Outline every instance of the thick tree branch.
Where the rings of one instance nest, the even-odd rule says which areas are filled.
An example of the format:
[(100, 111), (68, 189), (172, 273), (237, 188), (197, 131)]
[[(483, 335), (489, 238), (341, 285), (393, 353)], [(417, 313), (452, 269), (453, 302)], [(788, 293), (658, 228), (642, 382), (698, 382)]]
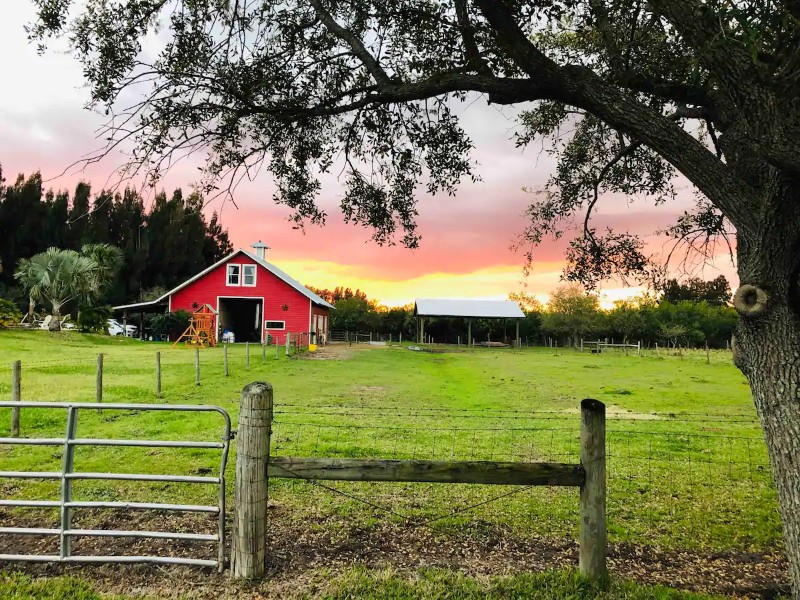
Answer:
[(325, 9), (320, 0), (309, 0), (311, 4), (324, 26), (334, 35), (346, 43), (372, 76), (378, 84), (385, 84), (390, 82), (390, 77), (380, 65), (378, 61), (366, 48), (361, 40), (350, 31), (338, 24), (329, 12)]
[(715, 102), (707, 88), (661, 78), (645, 76), (635, 71), (626, 70), (619, 72), (612, 72), (608, 78), (609, 82), (634, 91), (650, 94), (671, 102), (703, 106), (709, 108), (715, 107)]
[(776, 167), (800, 174), (800, 144), (796, 141), (800, 133), (785, 121), (783, 113), (785, 109), (772, 88), (764, 82), (766, 75), (762, 73), (745, 45), (736, 40), (724, 40), (731, 35), (726, 22), (712, 13), (708, 4), (693, 0), (649, 0), (650, 8), (668, 20), (688, 43), (697, 50), (699, 59), (733, 100), (738, 112), (737, 119), (747, 124), (747, 137), (764, 160)]
[(746, 183), (738, 178), (733, 171), (697, 140), (669, 118), (639, 102), (616, 87), (604, 81), (589, 69), (581, 66), (559, 66), (536, 47), (518, 25), (506, 3), (501, 0), (477, 0), (480, 9), (495, 31), (498, 41), (518, 65), (535, 81), (553, 91), (558, 101), (584, 109), (615, 128), (644, 143), (657, 152), (680, 171), (710, 199), (741, 230), (747, 229), (747, 211), (757, 203), (755, 194)]
[(470, 22), (466, 4), (466, 0), (454, 0), (456, 14), (464, 45), (467, 64), (479, 73), (486, 75), (491, 75), (491, 71), (481, 54), (475, 40), (473, 27)]
[(460, 91), (471, 91), (485, 93), (491, 102), (499, 104), (511, 104), (530, 100), (554, 98), (555, 91), (543, 81), (538, 82), (527, 79), (515, 79), (464, 73), (458, 72), (445, 73), (413, 82), (394, 82), (378, 87), (372, 88), (365, 93), (361, 90), (346, 95), (361, 96), (351, 102), (341, 103), (331, 100), (312, 106), (285, 107), (281, 104), (274, 106), (253, 106), (242, 110), (242, 117), (251, 114), (264, 114), (291, 121), (311, 117), (336, 116), (374, 105), (416, 101)]
[(652, 11), (664, 17), (697, 52), (699, 60), (732, 95), (740, 96), (745, 89), (750, 89), (760, 78), (751, 58), (744, 46), (736, 43), (720, 43), (728, 34), (726, 23), (719, 16), (712, 13), (709, 5), (695, 0), (647, 0)]

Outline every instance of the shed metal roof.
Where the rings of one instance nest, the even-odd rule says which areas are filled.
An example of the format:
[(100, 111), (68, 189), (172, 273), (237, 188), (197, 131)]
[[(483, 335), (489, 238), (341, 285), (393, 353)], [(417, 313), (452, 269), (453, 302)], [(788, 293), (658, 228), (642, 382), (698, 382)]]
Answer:
[(415, 316), (448, 317), (491, 318), (524, 318), (524, 313), (516, 302), (510, 301), (496, 301), (461, 299), (416, 299), (415, 304)]

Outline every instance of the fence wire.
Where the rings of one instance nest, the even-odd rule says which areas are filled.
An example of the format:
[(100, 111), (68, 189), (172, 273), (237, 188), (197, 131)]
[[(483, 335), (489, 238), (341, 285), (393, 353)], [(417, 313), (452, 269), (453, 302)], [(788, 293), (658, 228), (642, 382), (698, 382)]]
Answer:
[[(636, 541), (677, 548), (764, 550), (780, 543), (780, 527), (775, 494), (764, 441), (757, 435), (722, 435), (712, 432), (663, 431), (655, 427), (663, 422), (609, 420), (607, 431), (608, 503), (610, 541)], [(496, 422), (496, 414), (485, 418), (486, 423), (475, 427), (475, 421), (437, 411), (435, 416), (424, 419), (415, 410), (407, 420), (414, 425), (367, 425), (362, 423), (299, 421), (302, 416), (320, 417), (314, 410), (302, 414), (279, 411), (278, 419), (273, 425), (272, 456), (306, 457), (418, 459), (454, 461), (471, 460), (578, 463), (580, 449), (578, 415), (563, 417), (563, 427), (518, 416), (517, 423)], [(549, 536), (574, 536), (577, 529), (577, 491), (544, 487), (531, 488), (440, 484), (401, 484), (337, 482), (336, 486), (314, 482), (309, 506), (295, 508), (367, 521), (382, 513), (415, 525), (444, 522), (459, 527), (464, 523), (458, 516), (509, 528), (521, 534), (533, 533)], [(281, 499), (308, 484), (296, 481), (277, 480), (270, 483)], [(701, 430), (706, 420), (698, 419), (695, 429)], [(348, 417), (334, 411), (326, 417)], [(455, 428), (442, 425), (456, 420)]]

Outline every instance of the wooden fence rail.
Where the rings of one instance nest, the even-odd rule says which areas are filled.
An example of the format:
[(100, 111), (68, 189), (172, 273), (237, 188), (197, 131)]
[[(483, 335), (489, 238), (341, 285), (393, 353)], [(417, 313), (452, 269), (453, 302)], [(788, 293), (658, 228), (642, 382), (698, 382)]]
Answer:
[(270, 477), (315, 480), (458, 483), (468, 484), (572, 486), (580, 488), (580, 535), (579, 568), (586, 577), (598, 579), (606, 575), (606, 486), (605, 405), (599, 401), (588, 399), (581, 403), (581, 464), (467, 461), (352, 459), (313, 457), (270, 457), (270, 442), (273, 414), (273, 390), (270, 384), (262, 382), (248, 385), (242, 392), (238, 437), (235, 488), (236, 517), (234, 521), (231, 568), (233, 577), (251, 579), (263, 577), (267, 558), (265, 548), (268, 481)]
[(579, 465), (554, 463), (538, 463), (474, 461), (400, 460), (273, 457), (268, 462), (268, 477), (323, 480), (403, 482), (463, 483), (470, 484), (573, 486), (583, 486), (585, 478), (583, 467)]

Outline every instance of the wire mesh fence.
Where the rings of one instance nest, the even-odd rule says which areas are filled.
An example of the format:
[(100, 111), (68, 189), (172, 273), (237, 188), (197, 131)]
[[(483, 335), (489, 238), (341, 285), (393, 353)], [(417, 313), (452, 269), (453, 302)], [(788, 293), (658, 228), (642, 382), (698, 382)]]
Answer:
[[(722, 420), (755, 425), (748, 415), (719, 416), (699, 413), (677, 416), (652, 412), (649, 419), (633, 419), (611, 414), (607, 432), (609, 540), (652, 544), (672, 548), (763, 550), (780, 546), (780, 525), (765, 443), (753, 429), (748, 435), (723, 435), (707, 429)], [(551, 412), (459, 410), (401, 410), (396, 407), (280, 406), (276, 409), (272, 451), (273, 456), (546, 462), (579, 463), (578, 415)], [(364, 524), (381, 515), (408, 523), (460, 528), (471, 522), (507, 528), (520, 535), (575, 536), (578, 495), (572, 490), (548, 488), (519, 489), (477, 485), (338, 483), (334, 486), (278, 481), (270, 484), (279, 500), (292, 507), (299, 518), (313, 517), (348, 518)]]
[[(618, 411), (609, 405), (608, 419), (609, 533), (611, 541), (633, 541), (675, 548), (754, 551), (780, 547), (781, 537), (777, 506), (765, 445), (753, 413), (716, 411)], [(416, 400), (410, 407), (389, 398), (358, 400), (361, 395), (381, 396), (358, 390), (302, 398), (276, 404), (273, 443), (274, 455), (358, 458), (578, 462), (578, 410), (570, 410), (529, 410), (522, 408), (486, 408), (478, 401), (459, 407), (428, 406)], [(441, 528), (502, 527), (521, 535), (575, 536), (578, 497), (575, 491), (552, 488), (502, 488), (480, 485), (338, 483), (333, 487), (353, 497), (299, 481), (275, 480), (270, 493), (284, 518), (307, 522), (368, 524), (380, 515), (410, 523), (424, 523)], [(24, 358), (22, 368), (22, 400), (71, 400), (95, 383), (97, 346), (66, 348), (51, 358)], [(143, 344), (135, 359), (110, 354), (105, 361), (104, 401), (157, 402), (154, 386), (156, 347)], [(162, 352), (163, 385), (168, 402), (179, 393), (182, 401), (197, 401), (185, 387), (194, 383), (194, 351)], [(161, 423), (145, 416), (120, 415), (145, 430), (190, 436), (199, 423)], [(200, 351), (202, 380), (224, 377), (223, 350), (219, 348)], [(53, 416), (24, 414), (22, 436), (61, 427)], [(229, 348), (231, 373), (241, 376), (247, 371), (244, 345)], [(256, 371), (263, 357), (260, 346), (250, 346), (252, 371)], [(117, 426), (99, 415), (91, 425), (101, 432)], [(683, 354), (684, 361), (706, 362), (705, 351)], [(10, 376), (0, 378), (0, 396), (11, 394)], [(58, 461), (58, 455), (37, 455), (30, 460)], [(92, 488), (93, 495), (115, 494), (114, 490)], [(173, 459), (162, 454), (144, 458), (156, 462)], [(264, 361), (275, 361), (274, 347), (267, 349)], [(0, 428), (8, 427), (7, 413), (1, 413)], [(721, 350), (710, 360), (730, 360)], [(659, 349), (664, 360), (682, 360)], [(235, 394), (224, 399), (235, 412)], [(185, 467), (192, 470), (194, 457), (188, 457)], [(385, 512), (353, 498), (368, 500)], [(152, 491), (149, 487), (139, 490), (144, 497)], [(552, 349), (556, 352), (575, 353), (570, 349)]]

